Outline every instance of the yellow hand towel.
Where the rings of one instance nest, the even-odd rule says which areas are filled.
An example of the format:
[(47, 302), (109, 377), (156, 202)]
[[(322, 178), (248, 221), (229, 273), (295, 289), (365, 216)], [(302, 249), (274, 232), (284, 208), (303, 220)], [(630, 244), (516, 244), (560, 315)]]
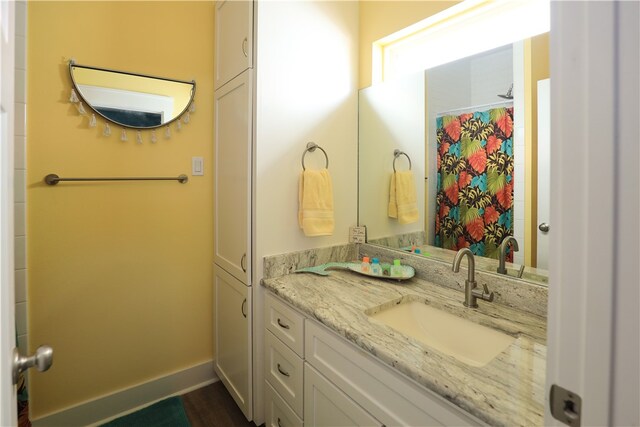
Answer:
[(410, 224), (418, 221), (419, 217), (414, 179), (412, 170), (396, 172), (391, 175), (390, 188), (389, 193), (388, 216), (392, 218), (397, 218), (400, 224)]
[(317, 236), (332, 235), (334, 230), (333, 194), (331, 177), (327, 169), (319, 170), (306, 170), (301, 173), (299, 184), (299, 208), (298, 217), (300, 227), (306, 236)]

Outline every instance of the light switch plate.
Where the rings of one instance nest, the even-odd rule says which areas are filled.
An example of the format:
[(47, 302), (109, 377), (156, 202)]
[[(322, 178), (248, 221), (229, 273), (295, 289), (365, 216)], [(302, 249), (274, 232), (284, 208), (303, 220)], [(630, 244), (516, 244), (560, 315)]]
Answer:
[(203, 157), (192, 157), (192, 176), (203, 176), (204, 174), (204, 164)]
[(349, 241), (352, 243), (366, 243), (366, 226), (357, 226), (355, 227), (350, 227), (350, 232)]

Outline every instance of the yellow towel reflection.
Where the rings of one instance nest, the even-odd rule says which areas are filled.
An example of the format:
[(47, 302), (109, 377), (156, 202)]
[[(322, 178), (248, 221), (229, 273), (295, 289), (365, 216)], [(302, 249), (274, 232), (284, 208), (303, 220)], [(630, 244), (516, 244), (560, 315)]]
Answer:
[(397, 218), (400, 224), (410, 224), (418, 221), (419, 216), (414, 178), (412, 171), (408, 170), (409, 171), (394, 172), (391, 176), (389, 196), (388, 216), (392, 218)]

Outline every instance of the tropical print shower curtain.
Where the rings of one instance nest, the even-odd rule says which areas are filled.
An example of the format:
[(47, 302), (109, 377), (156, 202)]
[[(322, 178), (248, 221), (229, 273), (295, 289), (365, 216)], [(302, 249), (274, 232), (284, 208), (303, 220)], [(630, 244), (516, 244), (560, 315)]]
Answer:
[[(513, 145), (513, 107), (492, 109), (454, 116), (437, 117), (437, 179), (435, 245), (447, 249), (458, 250), (467, 246), (475, 255), (498, 258), (500, 244), (505, 237), (513, 234), (513, 176), (514, 168)], [(514, 255), (510, 250), (506, 261), (512, 261)]]

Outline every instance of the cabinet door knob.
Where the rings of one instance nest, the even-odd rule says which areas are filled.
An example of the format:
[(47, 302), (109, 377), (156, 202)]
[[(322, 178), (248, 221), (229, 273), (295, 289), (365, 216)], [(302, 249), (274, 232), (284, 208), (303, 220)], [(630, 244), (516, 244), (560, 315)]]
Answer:
[(241, 306), (241, 311), (244, 318), (247, 318), (247, 314), (245, 312), (245, 306), (247, 302), (247, 299), (245, 298), (242, 303)]
[(248, 41), (247, 37), (245, 37), (242, 42), (242, 51), (245, 57), (248, 57), (247, 45)]
[(246, 269), (245, 263), (246, 259), (246, 253), (242, 255), (241, 259), (240, 264), (242, 271), (246, 273), (247, 270)]
[(538, 227), (541, 232), (549, 232), (550, 228), (548, 224), (543, 222), (543, 223), (540, 224), (539, 227)]

